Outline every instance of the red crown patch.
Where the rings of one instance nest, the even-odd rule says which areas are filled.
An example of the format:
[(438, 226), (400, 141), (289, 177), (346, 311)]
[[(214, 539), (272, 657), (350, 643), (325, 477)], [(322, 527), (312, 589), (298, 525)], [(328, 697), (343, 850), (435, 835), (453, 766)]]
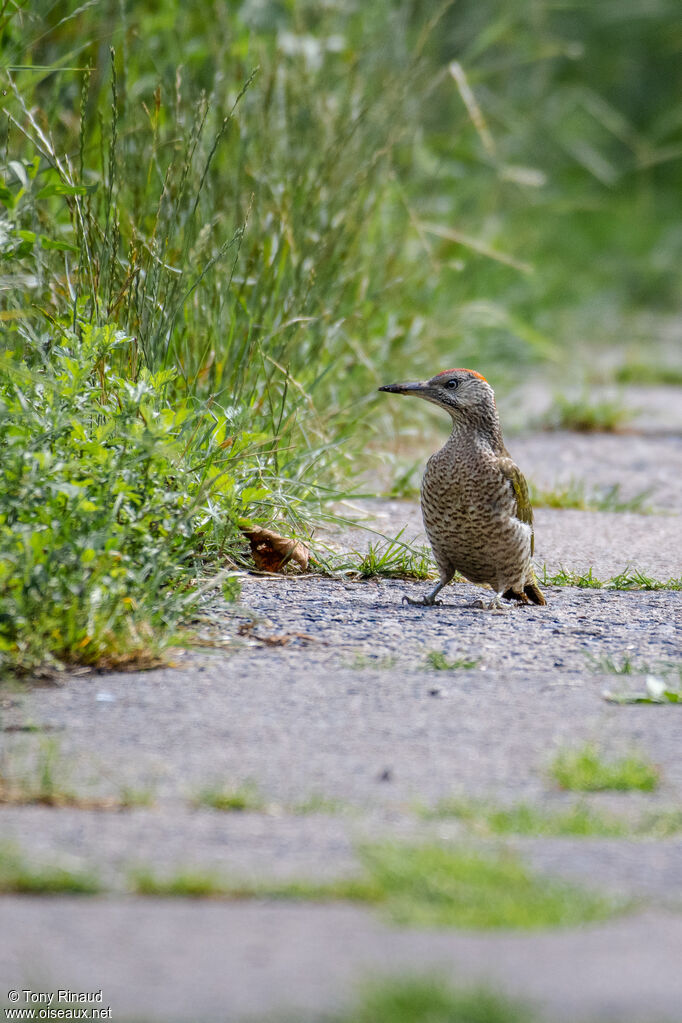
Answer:
[(455, 372), (466, 373), (471, 375), (486, 382), (487, 382), (486, 378), (481, 374), (476, 371), (464, 368), (456, 368), (443, 371), (437, 374), (435, 378), (436, 380), (439, 377), (445, 376)]

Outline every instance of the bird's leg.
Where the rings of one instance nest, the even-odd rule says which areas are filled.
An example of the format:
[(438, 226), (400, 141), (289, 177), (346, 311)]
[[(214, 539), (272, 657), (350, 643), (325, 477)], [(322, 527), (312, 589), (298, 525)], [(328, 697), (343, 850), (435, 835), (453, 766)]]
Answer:
[(435, 603), (440, 605), (442, 601), (436, 599), (437, 594), (446, 586), (449, 580), (441, 578), (436, 586), (425, 597), (415, 600), (403, 594), (402, 603), (413, 606), (433, 606)]
[(505, 592), (501, 590), (495, 593), (491, 601), (486, 601), (482, 599), (476, 600), (470, 607), (482, 610), (495, 611), (502, 613), (506, 613), (507, 609), (501, 603), (501, 599)]
[(502, 611), (507, 609), (504, 609), (501, 603), (501, 599), (504, 591), (496, 592), (494, 596), (487, 606), (487, 610), (491, 611), (494, 610)]

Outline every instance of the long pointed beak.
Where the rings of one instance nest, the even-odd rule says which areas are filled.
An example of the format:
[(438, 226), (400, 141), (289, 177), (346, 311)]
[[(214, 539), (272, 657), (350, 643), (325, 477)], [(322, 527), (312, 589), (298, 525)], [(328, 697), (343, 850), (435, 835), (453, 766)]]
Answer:
[(406, 395), (415, 394), (419, 396), (423, 396), (424, 392), (428, 390), (428, 384), (425, 382), (405, 382), (381, 386), (377, 390), (386, 392)]

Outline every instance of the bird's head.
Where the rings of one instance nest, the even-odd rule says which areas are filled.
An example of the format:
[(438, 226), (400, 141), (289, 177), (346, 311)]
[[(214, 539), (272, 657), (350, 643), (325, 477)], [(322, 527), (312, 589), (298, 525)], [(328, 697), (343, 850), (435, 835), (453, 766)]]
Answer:
[(482, 419), (497, 418), (493, 390), (485, 378), (480, 374), (472, 370), (460, 368), (443, 371), (427, 381), (392, 384), (380, 387), (380, 391), (405, 395), (413, 395), (424, 399), (448, 411), (455, 421), (463, 419)]

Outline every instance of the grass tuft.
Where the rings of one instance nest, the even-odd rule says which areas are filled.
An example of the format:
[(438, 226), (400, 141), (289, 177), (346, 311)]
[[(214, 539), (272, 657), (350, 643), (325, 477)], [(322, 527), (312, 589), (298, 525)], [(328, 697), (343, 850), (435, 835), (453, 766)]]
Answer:
[(405, 530), (401, 530), (395, 538), (385, 538), (369, 545), (365, 554), (356, 551), (349, 554), (323, 558), (319, 555), (319, 564), (322, 569), (333, 574), (341, 573), (355, 576), (361, 579), (386, 578), (424, 580), (434, 577), (435, 572), (430, 549), (424, 546), (416, 547), (401, 539)]
[(573, 401), (559, 395), (545, 417), (544, 425), (547, 430), (564, 430), (584, 433), (605, 432), (609, 433), (622, 432), (631, 417), (631, 411), (619, 402), (606, 400), (593, 402), (586, 398)]
[(654, 386), (658, 385), (669, 386), (682, 386), (682, 367), (655, 363), (648, 363), (631, 361), (625, 363), (616, 371), (615, 378), (618, 383)]
[(361, 993), (356, 1006), (340, 1016), (332, 1019), (329, 1023), (531, 1023), (535, 1016), (529, 1009), (484, 988), (453, 989), (441, 979), (434, 977), (393, 978), (369, 985)]
[(359, 852), (365, 875), (326, 882), (292, 880), (237, 883), (203, 873), (182, 872), (162, 879), (147, 871), (137, 872), (130, 878), (133, 891), (142, 895), (232, 898), (258, 898), (315, 901), (356, 901), (381, 907), (396, 923), (403, 925), (496, 929), (500, 928), (527, 929), (574, 925), (608, 917), (620, 907), (613, 902), (574, 886), (534, 876), (512, 854), (482, 854), (470, 849), (446, 848), (439, 845), (401, 845), (388, 843), (362, 847)]
[(469, 670), (475, 668), (479, 662), (477, 659), (470, 659), (465, 657), (448, 660), (442, 651), (432, 650), (426, 654), (426, 662), (428, 667), (435, 670), (442, 671)]
[(585, 484), (571, 479), (567, 484), (551, 489), (543, 489), (530, 484), (529, 490), (532, 506), (542, 507), (623, 513), (628, 512), (643, 514), (649, 514), (651, 509), (647, 502), (652, 490), (646, 490), (629, 498), (621, 497), (619, 484), (588, 493)]
[(652, 811), (632, 819), (605, 813), (582, 802), (565, 809), (560, 809), (521, 803), (506, 808), (472, 801), (454, 799), (441, 801), (434, 807), (420, 811), (426, 819), (454, 818), (465, 824), (473, 833), (484, 837), (514, 835), (536, 837), (617, 837), (660, 838), (678, 834), (682, 829), (682, 811), (673, 809)]
[(182, 871), (165, 878), (158, 877), (148, 870), (141, 870), (132, 873), (130, 880), (130, 886), (133, 892), (138, 895), (155, 897), (202, 898), (209, 898), (224, 895), (227, 891), (226, 887), (217, 876), (206, 872), (192, 871)]
[(254, 785), (243, 785), (235, 788), (216, 786), (204, 787), (195, 794), (191, 801), (195, 808), (207, 808), (223, 812), (240, 812), (251, 811), (256, 812), (264, 809), (264, 800)]
[(592, 567), (583, 573), (578, 573), (567, 570), (562, 567), (558, 572), (550, 573), (545, 563), (542, 569), (541, 581), (543, 585), (568, 586), (591, 589), (605, 589), (629, 591), (658, 591), (663, 590), (682, 591), (682, 577), (672, 577), (667, 580), (659, 580), (649, 576), (639, 570), (628, 567), (616, 575), (606, 580), (601, 580), (594, 576)]
[(472, 929), (532, 929), (574, 925), (607, 917), (613, 912), (615, 906), (606, 899), (573, 886), (533, 875), (515, 856), (506, 853), (484, 854), (465, 848), (447, 848), (437, 845), (404, 846), (400, 845), (379, 845), (363, 850), (363, 860), (374, 882), (382, 892), (385, 909), (394, 921), (403, 925), (458, 927)]
[(557, 754), (550, 767), (550, 774), (561, 788), (574, 791), (640, 791), (651, 792), (658, 787), (660, 779), (659, 770), (649, 761), (635, 754), (631, 754), (616, 760), (608, 761), (602, 759), (594, 747), (588, 744), (580, 749), (563, 751)]
[(0, 845), (0, 892), (39, 895), (81, 894), (86, 895), (96, 894), (101, 891), (101, 885), (95, 876), (89, 873), (73, 871), (53, 866), (38, 866), (28, 863), (18, 850), (8, 845)]

